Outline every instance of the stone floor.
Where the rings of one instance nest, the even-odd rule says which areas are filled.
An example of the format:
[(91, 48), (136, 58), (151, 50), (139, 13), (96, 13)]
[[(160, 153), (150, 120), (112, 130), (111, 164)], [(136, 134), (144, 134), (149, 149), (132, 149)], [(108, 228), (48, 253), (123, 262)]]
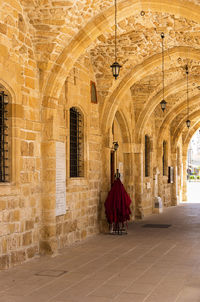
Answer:
[[(200, 302), (200, 204), (184, 204), (178, 207), (168, 208), (163, 214), (150, 216), (141, 222), (133, 223), (129, 225), (128, 235), (119, 236), (109, 235), (99, 235), (80, 244), (62, 250), (57, 257), (43, 257), (9, 270), (0, 272), (0, 302), (99, 302), (138, 302), (142, 301), (149, 302)], [(143, 228), (144, 223), (165, 224), (171, 224), (170, 228)]]

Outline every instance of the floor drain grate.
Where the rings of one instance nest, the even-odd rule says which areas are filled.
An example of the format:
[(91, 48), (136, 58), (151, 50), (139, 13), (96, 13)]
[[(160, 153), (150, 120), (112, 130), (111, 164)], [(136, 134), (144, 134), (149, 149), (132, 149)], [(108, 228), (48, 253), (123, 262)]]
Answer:
[(42, 276), (55, 277), (59, 277), (64, 274), (68, 272), (67, 271), (59, 270), (44, 270), (46, 271), (42, 271), (35, 274), (37, 276)]
[(144, 225), (143, 226), (143, 227), (148, 228), (168, 228), (172, 225), (168, 224), (146, 224)]

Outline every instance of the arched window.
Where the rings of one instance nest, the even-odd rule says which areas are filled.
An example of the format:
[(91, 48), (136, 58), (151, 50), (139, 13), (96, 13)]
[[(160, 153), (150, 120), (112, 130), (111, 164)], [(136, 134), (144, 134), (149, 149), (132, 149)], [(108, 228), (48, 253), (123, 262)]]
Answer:
[(163, 176), (167, 176), (167, 142), (165, 141), (163, 141), (163, 159), (162, 157), (163, 161)]
[(83, 132), (84, 128), (83, 121), (83, 116), (77, 108), (73, 107), (71, 108), (70, 109), (70, 177), (83, 177), (84, 175), (84, 137)]
[(150, 175), (150, 139), (148, 135), (145, 135), (145, 177), (149, 177)]
[(8, 133), (9, 129), (8, 120), (8, 96), (5, 92), (5, 91), (1, 86), (0, 89), (0, 182), (5, 182), (9, 181), (9, 162), (8, 160), (9, 156), (8, 151), (9, 153), (9, 137)]

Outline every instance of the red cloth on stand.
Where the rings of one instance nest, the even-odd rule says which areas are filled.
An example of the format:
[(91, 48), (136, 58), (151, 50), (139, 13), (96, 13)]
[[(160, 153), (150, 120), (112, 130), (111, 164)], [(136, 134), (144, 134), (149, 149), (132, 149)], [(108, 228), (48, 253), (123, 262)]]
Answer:
[(108, 195), (104, 205), (105, 205), (105, 211), (107, 219), (109, 224), (116, 223), (123, 223), (129, 220), (130, 220), (130, 216), (131, 212), (130, 208), (131, 200), (124, 187), (120, 179), (119, 178), (114, 181), (112, 188), (108, 194)]

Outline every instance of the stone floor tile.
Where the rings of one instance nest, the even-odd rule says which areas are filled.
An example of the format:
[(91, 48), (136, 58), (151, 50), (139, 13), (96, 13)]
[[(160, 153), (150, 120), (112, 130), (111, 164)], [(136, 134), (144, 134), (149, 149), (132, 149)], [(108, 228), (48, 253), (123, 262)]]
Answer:
[(61, 300), (61, 301), (67, 297), (68, 297), (69, 300), (76, 301), (80, 300), (80, 298), (84, 297), (90, 294), (91, 293), (103, 283), (104, 283), (104, 280), (99, 280), (86, 278), (80, 282), (66, 290), (61, 291), (60, 294), (58, 291), (56, 298), (56, 299)]
[(164, 284), (161, 285), (156, 287), (148, 297), (145, 301), (146, 302), (162, 301), (163, 302), (175, 302), (177, 298), (180, 293), (181, 289), (181, 287), (171, 286), (173, 287), (168, 286)]
[(85, 297), (80, 301), (83, 302), (112, 302), (113, 300), (109, 298), (96, 296), (92, 295), (90, 295)]
[(117, 286), (124, 286), (122, 287), (126, 288), (132, 284), (134, 280), (130, 278), (126, 277), (122, 277), (119, 275), (118, 275), (114, 276), (115, 277), (109, 279), (106, 283), (109, 287), (110, 285)]
[(4, 295), (4, 294), (0, 296), (0, 302), (27, 302), (27, 298), (26, 297), (14, 296)]
[(157, 274), (153, 272), (150, 271), (152, 270), (147, 270), (149, 271), (145, 273), (137, 279), (138, 282), (143, 283), (152, 284), (153, 287), (154, 285), (159, 283), (165, 276), (166, 275), (168, 274), (166, 273), (167, 274), (162, 273), (164, 274)]
[(199, 302), (200, 300), (200, 288), (190, 286), (190, 287), (188, 286), (186, 287), (184, 287), (180, 293), (177, 299), (177, 302)]
[(122, 286), (118, 286), (110, 285), (110, 286), (106, 284), (107, 285), (103, 285), (98, 288), (91, 293), (92, 295), (102, 297), (108, 298), (112, 299), (119, 295), (124, 289), (124, 287)]
[(153, 291), (154, 288), (151, 283), (147, 283), (133, 282), (131, 285), (124, 290), (127, 293), (131, 293), (144, 294), (146, 295)]
[(95, 280), (101, 280), (105, 281), (110, 279), (111, 278), (116, 276), (117, 274), (112, 272), (101, 270), (99, 271), (94, 273), (90, 275), (90, 278), (93, 278)]
[(117, 298), (112, 301), (117, 302), (141, 302), (145, 301), (145, 299), (146, 295), (142, 294), (130, 293), (123, 293), (121, 294), (120, 294)]

